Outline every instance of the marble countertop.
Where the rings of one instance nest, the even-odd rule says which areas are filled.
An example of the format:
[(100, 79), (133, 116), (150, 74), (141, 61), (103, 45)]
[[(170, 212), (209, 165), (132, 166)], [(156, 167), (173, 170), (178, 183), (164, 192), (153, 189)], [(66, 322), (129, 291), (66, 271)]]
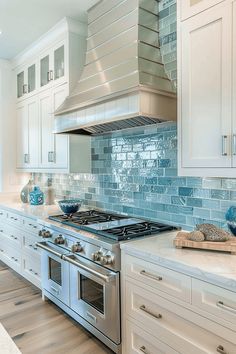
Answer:
[(172, 232), (170, 233), (165, 233), (144, 239), (134, 241), (121, 244), (121, 249), (129, 254), (171, 269), (177, 271), (222, 287), (232, 291), (236, 292), (236, 255), (232, 255), (227, 253), (187, 249), (176, 249), (173, 245), (173, 240), (176, 236), (176, 232)]
[(36, 220), (39, 219), (45, 219), (50, 215), (52, 215), (57, 214), (61, 212), (60, 209), (57, 204), (53, 205), (48, 205), (32, 206), (28, 204), (25, 204), (21, 202), (18, 195), (14, 193), (0, 193), (0, 209), (1, 207), (9, 211), (13, 211), (21, 215), (29, 217)]

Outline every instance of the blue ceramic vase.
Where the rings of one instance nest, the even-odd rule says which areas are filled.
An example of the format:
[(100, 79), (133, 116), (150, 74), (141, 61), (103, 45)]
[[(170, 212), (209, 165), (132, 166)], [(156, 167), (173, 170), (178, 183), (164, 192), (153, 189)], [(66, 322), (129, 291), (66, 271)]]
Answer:
[(236, 206), (231, 206), (226, 213), (225, 217), (227, 222), (228, 227), (231, 232), (235, 237), (236, 235)]
[(35, 186), (32, 192), (30, 192), (30, 204), (33, 205), (42, 205), (44, 202), (44, 195), (43, 193), (38, 186)]

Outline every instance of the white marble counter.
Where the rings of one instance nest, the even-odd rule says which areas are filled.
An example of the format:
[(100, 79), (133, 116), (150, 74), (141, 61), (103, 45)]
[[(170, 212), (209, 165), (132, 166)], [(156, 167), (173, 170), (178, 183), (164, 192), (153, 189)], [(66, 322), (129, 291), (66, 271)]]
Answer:
[(144, 239), (137, 240), (130, 242), (121, 243), (121, 249), (129, 254), (149, 261), (157, 264), (180, 272), (225, 288), (236, 292), (236, 255), (219, 252), (187, 249), (176, 249), (173, 245), (173, 240), (176, 235), (176, 232), (171, 232)]
[(1, 324), (0, 322), (0, 353), (5, 354), (21, 354), (20, 350), (17, 347), (7, 332)]
[(2, 193), (0, 193), (0, 208), (2, 207), (3, 208), (10, 211), (15, 212), (21, 215), (29, 217), (36, 220), (39, 219), (45, 219), (50, 215), (57, 214), (61, 212), (60, 209), (57, 204), (49, 206), (45, 205), (36, 206), (32, 206), (28, 204), (25, 204), (21, 202), (18, 195), (11, 193), (6, 194)]

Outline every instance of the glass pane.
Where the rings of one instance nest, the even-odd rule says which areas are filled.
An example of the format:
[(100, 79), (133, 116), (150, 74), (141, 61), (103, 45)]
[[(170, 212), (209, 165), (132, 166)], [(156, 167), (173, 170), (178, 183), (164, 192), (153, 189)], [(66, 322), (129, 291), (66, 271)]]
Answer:
[(80, 275), (80, 286), (81, 292), (80, 297), (87, 303), (96, 309), (103, 314), (104, 314), (104, 290), (102, 285), (90, 279), (83, 275)]
[(49, 278), (61, 286), (62, 284), (61, 263), (58, 262), (51, 258), (49, 258)]
[(55, 50), (54, 55), (54, 71), (55, 69), (54, 75), (54, 79), (57, 79), (63, 76), (64, 76), (64, 46), (61, 47)]
[(49, 56), (47, 56), (42, 59), (41, 58), (40, 65), (40, 76), (41, 86), (43, 86), (47, 84), (48, 84), (49, 80), (48, 74), (49, 72)]
[(35, 80), (36, 76), (35, 71), (35, 64), (31, 66), (28, 69), (28, 91), (29, 93), (35, 90)]
[(23, 92), (24, 80), (24, 72), (22, 72), (18, 74), (17, 77), (17, 96), (18, 98), (23, 96)]

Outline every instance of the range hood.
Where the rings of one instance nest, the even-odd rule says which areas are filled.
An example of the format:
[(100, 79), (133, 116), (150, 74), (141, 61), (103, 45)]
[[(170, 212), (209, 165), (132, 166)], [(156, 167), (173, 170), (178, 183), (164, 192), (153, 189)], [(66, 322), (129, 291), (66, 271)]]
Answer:
[(176, 120), (176, 95), (172, 84), (165, 72), (159, 44), (158, 0), (101, 0), (88, 11), (88, 33), (86, 59), (82, 74), (75, 88), (55, 113), (54, 133), (68, 133), (92, 135), (102, 134), (108, 132), (167, 121)]

